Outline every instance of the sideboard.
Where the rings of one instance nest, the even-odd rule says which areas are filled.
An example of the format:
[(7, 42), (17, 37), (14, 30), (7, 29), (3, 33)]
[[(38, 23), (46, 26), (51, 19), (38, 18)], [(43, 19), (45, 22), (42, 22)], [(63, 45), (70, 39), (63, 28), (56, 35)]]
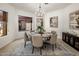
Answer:
[(79, 51), (79, 37), (75, 35), (69, 33), (63, 32), (62, 33), (62, 40), (69, 45)]

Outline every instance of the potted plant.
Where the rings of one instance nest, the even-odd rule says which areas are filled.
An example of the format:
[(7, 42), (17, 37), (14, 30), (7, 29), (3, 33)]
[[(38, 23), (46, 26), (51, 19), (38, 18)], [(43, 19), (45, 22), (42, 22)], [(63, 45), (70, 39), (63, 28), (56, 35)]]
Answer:
[(38, 26), (37, 28), (37, 32), (42, 35), (43, 34), (45, 30), (44, 30), (43, 26)]

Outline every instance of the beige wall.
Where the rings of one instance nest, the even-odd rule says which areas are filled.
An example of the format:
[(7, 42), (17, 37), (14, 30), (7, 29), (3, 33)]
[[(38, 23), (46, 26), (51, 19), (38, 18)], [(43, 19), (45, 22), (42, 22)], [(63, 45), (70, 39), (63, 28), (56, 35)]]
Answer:
[[(15, 23), (16, 29), (15, 27), (16, 36), (14, 37), (19, 38), (23, 38), (24, 36), (24, 32), (26, 31), (18, 31), (18, 15), (26, 16), (31, 17), (32, 17), (32, 21), (33, 23), (31, 24), (34, 25), (34, 17), (32, 13), (28, 12), (26, 12), (16, 9), (16, 21), (15, 19), (16, 25)], [(33, 26), (31, 27), (34, 28)]]
[[(60, 38), (62, 29), (62, 25), (63, 21), (62, 23), (63, 17), (63, 10), (61, 10), (63, 9), (52, 12), (47, 13), (47, 15), (46, 15), (44, 20), (45, 22), (45, 28), (47, 32), (50, 31), (57, 31), (58, 37), (59, 38)], [(51, 28), (50, 25), (50, 18), (54, 16), (58, 16), (58, 28)]]
[[(62, 32), (66, 31), (64, 32), (71, 32), (69, 31), (73, 32), (69, 29), (69, 15), (70, 13), (75, 11), (78, 10), (79, 10), (79, 4), (72, 4), (62, 9), (50, 12), (45, 15), (44, 23), (45, 27), (46, 30), (49, 31), (53, 30), (57, 31), (58, 34), (58, 38), (62, 38)], [(50, 22), (49, 24), (50, 18), (51, 17), (53, 16), (58, 16), (58, 28), (50, 28)], [(79, 31), (72, 30), (75, 31), (77, 33), (79, 33)]]
[(75, 5), (75, 3), (65, 8), (63, 14), (64, 12), (63, 17), (64, 18), (63, 23), (64, 24), (63, 27), (64, 31), (68, 31), (69, 32), (74, 31), (79, 34), (79, 29), (78, 31), (76, 30), (70, 30), (69, 27), (69, 14), (75, 11), (79, 10), (79, 2), (78, 4), (76, 3)]
[(18, 15), (28, 16), (33, 17), (33, 14), (32, 13), (23, 11), (16, 9), (10, 5), (8, 4), (2, 4), (4, 3), (0, 4), (0, 10), (4, 10), (4, 11), (8, 12), (8, 34), (6, 36), (0, 37), (0, 48), (4, 47), (6, 45), (12, 41), (18, 38), (24, 37), (23, 36), (24, 30), (23, 32), (19, 32), (18, 29)]

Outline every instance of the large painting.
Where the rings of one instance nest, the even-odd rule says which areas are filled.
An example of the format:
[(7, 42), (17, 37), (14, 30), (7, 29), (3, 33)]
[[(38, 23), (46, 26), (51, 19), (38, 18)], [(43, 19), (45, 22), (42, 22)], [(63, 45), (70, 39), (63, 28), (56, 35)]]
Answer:
[(57, 28), (58, 26), (58, 16), (54, 16), (50, 18), (50, 27), (54, 27)]
[(72, 29), (79, 30), (79, 11), (74, 11), (76, 12), (70, 13), (70, 16), (69, 25), (70, 29)]
[(19, 22), (18, 20), (19, 24), (19, 31), (27, 31), (25, 30), (31, 31), (32, 29), (32, 17), (22, 16), (19, 15)]

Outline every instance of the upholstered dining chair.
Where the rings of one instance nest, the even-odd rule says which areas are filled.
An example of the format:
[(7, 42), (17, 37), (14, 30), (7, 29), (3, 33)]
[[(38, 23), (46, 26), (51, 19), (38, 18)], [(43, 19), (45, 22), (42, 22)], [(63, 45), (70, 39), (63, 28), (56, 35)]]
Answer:
[(30, 40), (29, 39), (27, 33), (25, 31), (24, 36), (24, 47), (26, 47), (26, 42)]
[(56, 49), (57, 45), (57, 35), (55, 34), (53, 34), (51, 35), (50, 44), (54, 46), (51, 47), (53, 47), (53, 51), (55, 47)]
[(34, 48), (39, 48), (40, 50), (40, 55), (42, 55), (42, 50), (43, 44), (43, 40), (41, 35), (35, 35), (33, 36), (32, 37), (32, 47), (33, 45), (32, 54), (34, 52)]
[(57, 33), (56, 32), (52, 32), (52, 33), (51, 37), (49, 41), (47, 41), (45, 42), (51, 44), (51, 46), (53, 50), (54, 52), (54, 50), (57, 46)]

